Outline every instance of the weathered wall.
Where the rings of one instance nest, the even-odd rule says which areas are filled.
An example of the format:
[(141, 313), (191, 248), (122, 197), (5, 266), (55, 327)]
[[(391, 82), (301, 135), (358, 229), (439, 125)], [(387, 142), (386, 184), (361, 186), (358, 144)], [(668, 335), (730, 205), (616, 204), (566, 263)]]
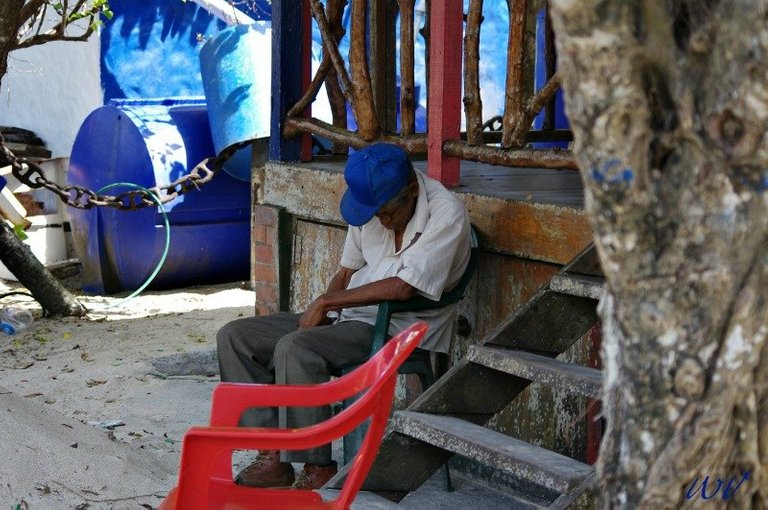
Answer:
[(32, 130), (45, 142), (53, 157), (69, 157), (73, 141), (82, 122), (91, 111), (102, 104), (102, 93), (99, 74), (100, 70), (99, 36), (95, 33), (87, 43), (53, 42), (31, 48), (14, 51), (10, 54), (8, 74), (3, 79), (0, 94), (0, 125), (13, 126)]
[[(523, 304), (591, 240), (591, 232), (581, 211), (570, 208), (504, 200), (490, 196), (458, 192), (466, 205), (479, 232), (482, 252), (478, 270), (459, 309), (462, 320), (471, 327), (467, 336), (455, 335), (451, 355), (453, 360), (461, 359), (470, 345), (477, 343), (496, 326)], [(282, 213), (285, 234), (275, 254), (279, 252), (284, 271), (273, 297), (275, 301), (270, 308), (257, 303), (257, 311), (276, 309), (278, 296), (283, 296), (285, 306), (292, 310), (300, 311), (315, 297), (324, 291), (329, 279), (337, 269), (346, 230), (338, 211), (338, 203), (345, 188), (339, 164), (332, 162), (300, 165), (269, 163), (261, 179), (264, 205), (255, 206), (260, 215), (267, 220), (277, 219), (276, 210)], [(586, 447), (586, 400), (536, 385), (531, 387), (492, 421), (492, 427), (511, 435), (579, 459), (584, 459)], [(396, 405), (403, 408), (413, 397), (418, 385), (415, 377), (407, 381), (402, 377), (398, 388)], [(560, 357), (567, 361), (588, 365), (589, 344), (584, 339)], [(260, 257), (267, 257), (274, 252), (254, 242), (254, 252)], [(255, 282), (264, 288), (271, 282)], [(264, 232), (270, 232), (271, 226), (266, 224)], [(255, 226), (259, 233), (263, 227)]]

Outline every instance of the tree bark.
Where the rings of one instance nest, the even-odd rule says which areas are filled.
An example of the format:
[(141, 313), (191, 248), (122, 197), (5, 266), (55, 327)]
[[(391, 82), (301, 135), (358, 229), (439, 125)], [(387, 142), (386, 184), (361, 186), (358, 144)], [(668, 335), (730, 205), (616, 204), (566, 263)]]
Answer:
[(43, 308), (47, 316), (51, 317), (74, 316), (84, 316), (88, 310), (51, 275), (32, 253), (28, 246), (22, 243), (4, 221), (0, 221), (0, 260), (19, 280), (28, 289)]
[(350, 28), (350, 38), (349, 63), (353, 94), (352, 106), (358, 126), (358, 131), (363, 140), (370, 141), (376, 139), (380, 132), (380, 128), (374, 102), (366, 48), (366, 32), (367, 0), (352, 0)]
[(20, 24), (19, 17), (20, 12), (25, 0), (6, 0), (0, 4), (0, 86), (2, 83), (2, 79), (7, 72), (8, 56), (11, 50), (14, 49)]
[(467, 138), (467, 142), (472, 145), (483, 145), (482, 134), (483, 129), (482, 108), (482, 100), (479, 76), (480, 36), (482, 21), (483, 0), (470, 0), (467, 17), (464, 40), (464, 96), (463, 100), (465, 111)]
[(512, 147), (512, 135), (517, 120), (523, 113), (524, 83), (524, 56), (525, 26), (527, 10), (527, 0), (507, 0), (509, 15), (509, 30), (507, 54), (507, 66), (505, 102), (502, 129), (502, 137), (501, 148), (508, 148)]
[[(768, 8), (767, 0), (721, 0), (695, 1), (551, 0), (560, 67), (577, 158), (585, 184), (586, 202), (607, 284), (599, 310), (604, 322), (603, 361), (605, 368), (604, 408), (607, 424), (598, 464), (604, 508), (698, 508), (702, 507), (768, 508), (768, 163), (768, 38), (765, 31)], [(708, 475), (710, 483), (705, 493), (713, 498), (703, 502), (699, 486)], [(738, 486), (747, 471), (750, 477)]]
[[(73, 295), (62, 286), (19, 239), (0, 216), (0, 260), (32, 294), (42, 307), (47, 315), (52, 317), (71, 316), (83, 316), (88, 310), (79, 303)], [(19, 31), (23, 24), (35, 19), (43, 5), (41, 1), (25, 2), (25, 0), (4, 0), (0, 5), (0, 85), (7, 70), (8, 54), (19, 47)], [(11, 162), (5, 162), (5, 157), (0, 155), (3, 166)]]

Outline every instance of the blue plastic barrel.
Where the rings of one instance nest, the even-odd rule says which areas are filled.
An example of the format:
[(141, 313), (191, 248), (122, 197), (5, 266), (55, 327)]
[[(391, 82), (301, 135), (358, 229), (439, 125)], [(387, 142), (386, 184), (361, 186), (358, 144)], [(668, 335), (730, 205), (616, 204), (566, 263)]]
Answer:
[(251, 170), (252, 147), (256, 148), (258, 156), (266, 160), (270, 130), (271, 98), (271, 27), (270, 22), (259, 22), (252, 25), (238, 25), (227, 28), (206, 42), (200, 51), (200, 66), (205, 94), (209, 108), (209, 114), (214, 146), (217, 154), (229, 147), (244, 142), (257, 141), (254, 146), (250, 144), (236, 153), (223, 168), (233, 176), (250, 182)]
[[(85, 119), (74, 142), (67, 182), (96, 190), (116, 182), (128, 182), (148, 188), (165, 185), (187, 174), (197, 163), (214, 154), (205, 101), (201, 98), (187, 99), (117, 100), (95, 110)], [(221, 171), (207, 184), (164, 205), (170, 224), (171, 240), (166, 262), (150, 287), (158, 289), (247, 279), (249, 273), (250, 185)], [(69, 208), (75, 248), (83, 265), (83, 291), (99, 294), (133, 290), (141, 286), (160, 260), (165, 244), (163, 217), (159, 206), (130, 211), (99, 207), (84, 211)], [(131, 188), (113, 188), (103, 193), (115, 196)]]

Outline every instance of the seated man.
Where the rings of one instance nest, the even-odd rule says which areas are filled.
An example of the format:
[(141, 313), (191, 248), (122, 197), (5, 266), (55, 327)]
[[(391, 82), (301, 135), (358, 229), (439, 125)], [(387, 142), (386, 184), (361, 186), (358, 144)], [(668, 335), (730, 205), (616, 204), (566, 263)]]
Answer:
[[(326, 292), (313, 301), (302, 315), (285, 313), (236, 320), (225, 325), (217, 335), (221, 380), (232, 382), (294, 384), (317, 384), (328, 380), (332, 372), (347, 365), (365, 362), (369, 357), (377, 311), (376, 304), (384, 300), (405, 300), (419, 294), (436, 301), (459, 281), (467, 266), (470, 255), (470, 222), (463, 204), (438, 182), (415, 171), (405, 151), (392, 144), (374, 144), (352, 154), (345, 168), (345, 177), (348, 188), (340, 203), (341, 215), (350, 224), (338, 272), (331, 280)], [(256, 461), (241, 471), (237, 478), (239, 484), (257, 487), (294, 487), (304, 489), (319, 488), (337, 472), (331, 457), (331, 444), (316, 449), (301, 451), (261, 451)], [(320, 408), (252, 408), (242, 415), (240, 426), (303, 428), (330, 418), (330, 407)], [(395, 334), (418, 319), (427, 320), (431, 329), (420, 347), (434, 351), (449, 352), (455, 305), (442, 309), (394, 315), (390, 333)], [(303, 472), (295, 482), (291, 462), (305, 463)]]

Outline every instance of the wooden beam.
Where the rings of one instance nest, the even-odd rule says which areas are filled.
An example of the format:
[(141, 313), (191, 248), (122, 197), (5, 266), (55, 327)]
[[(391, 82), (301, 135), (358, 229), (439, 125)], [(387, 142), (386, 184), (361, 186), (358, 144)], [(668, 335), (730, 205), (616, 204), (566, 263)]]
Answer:
[[(446, 140), (459, 140), (461, 105), (463, 8), (462, 2), (450, 0), (433, 0), (430, 4), (430, 32), (429, 51), (430, 55), (429, 70), (432, 78), (429, 83), (429, 91), (428, 100), (429, 104), (428, 175), (438, 180), (448, 187), (458, 186), (460, 178), (460, 159), (446, 155), (443, 151), (443, 146)], [(441, 79), (434, 79), (437, 75)]]
[(467, 132), (467, 139), (471, 145), (482, 144), (482, 99), (480, 91), (479, 68), (479, 50), (482, 19), (483, 0), (470, 0), (465, 35), (464, 60), (465, 71), (464, 86), (464, 103)]
[(400, 87), (400, 107), (401, 135), (409, 135), (415, 133), (415, 111), (416, 107), (415, 100), (414, 55), (414, 0), (398, 0), (400, 15), (400, 62), (400, 74), (401, 78)]
[(507, 148), (512, 145), (512, 137), (516, 122), (523, 113), (524, 81), (523, 65), (524, 57), (525, 26), (527, 7), (527, 0), (507, 0), (509, 15), (509, 32), (508, 41), (505, 109), (503, 119), (502, 147)]
[(514, 167), (543, 168), (579, 170), (572, 152), (568, 150), (560, 150), (506, 149), (482, 145), (470, 145), (466, 142), (457, 140), (450, 140), (445, 142), (444, 149), (445, 154), (452, 157), (498, 165)]
[(351, 0), (351, 7), (349, 63), (352, 88), (352, 105), (357, 123), (360, 136), (364, 139), (370, 141), (375, 140), (380, 133), (380, 126), (374, 102), (373, 91), (367, 55), (367, 18), (366, 14), (367, 0)]
[(305, 135), (300, 139), (289, 139), (283, 135), (283, 126), (290, 107), (300, 100), (303, 90), (308, 87), (310, 72), (310, 58), (309, 49), (311, 40), (309, 0), (274, 0), (272, 4), (272, 83), (271, 90), (272, 98), (270, 152), (270, 159), (274, 161), (296, 161), (307, 158), (310, 154), (307, 149), (312, 147), (309, 135)]
[(0, 190), (0, 217), (6, 218), (14, 225), (28, 226), (29, 222), (25, 219), (27, 212), (23, 205), (19, 202), (8, 187), (3, 187)]
[[(285, 123), (286, 133), (298, 133), (302, 132), (311, 133), (328, 139), (337, 144), (342, 144), (358, 149), (371, 143), (363, 139), (357, 134), (346, 129), (334, 126), (318, 119), (290, 118)], [(401, 146), (412, 155), (416, 153), (424, 153), (427, 149), (427, 136), (420, 133), (407, 136), (383, 135), (377, 138), (375, 142), (383, 142), (392, 143)]]
[[(332, 114), (333, 121), (333, 125), (342, 128), (347, 128), (347, 117), (346, 100), (340, 85), (338, 74), (334, 66), (329, 71), (325, 83), (326, 90)], [(328, 0), (327, 5), (329, 23), (333, 32), (334, 38), (338, 43), (345, 34), (342, 22), (344, 8), (347, 4), (347, 0)], [(346, 145), (334, 142), (332, 149), (333, 154), (347, 154), (348, 148)]]
[[(536, 202), (532, 200), (513, 200), (493, 195), (483, 191), (475, 192), (461, 190), (453, 192), (463, 201), (481, 237), (483, 250), (512, 256), (562, 265), (574, 258), (592, 239), (593, 235), (587, 215), (578, 207)], [(343, 160), (317, 158), (310, 164), (293, 164), (271, 163), (267, 164), (264, 190), (265, 202), (276, 206), (285, 207), (289, 214), (320, 222), (343, 226), (345, 221), (340, 216), (338, 204), (346, 188), (343, 176)], [(306, 194), (300, 190), (314, 190)]]
[(370, 50), (369, 63), (374, 102), (378, 118), (379, 124), (384, 132), (396, 132), (396, 112), (397, 108), (395, 92), (396, 86), (396, 67), (395, 63), (396, 47), (395, 33), (396, 15), (394, 0), (369, 0), (368, 46)]

